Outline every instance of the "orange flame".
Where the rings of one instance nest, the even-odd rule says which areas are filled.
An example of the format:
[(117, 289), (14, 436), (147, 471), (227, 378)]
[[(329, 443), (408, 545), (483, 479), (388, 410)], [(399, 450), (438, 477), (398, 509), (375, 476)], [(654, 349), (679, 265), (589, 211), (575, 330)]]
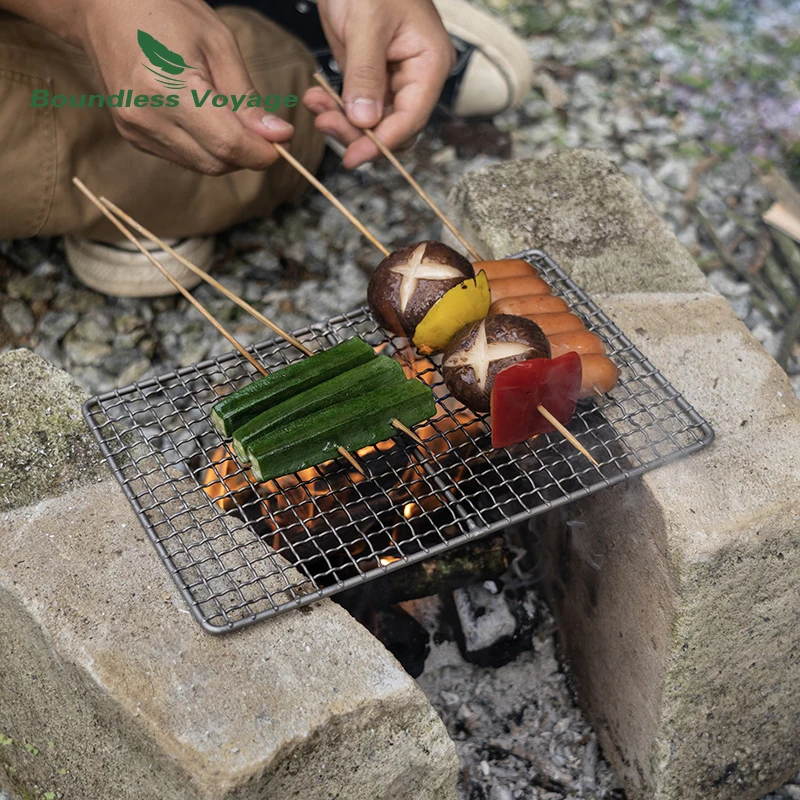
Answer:
[[(255, 484), (251, 473), (237, 462), (227, 447), (222, 445), (213, 452), (211, 465), (203, 472), (203, 489), (219, 508), (226, 511), (233, 510), (247, 499), (258, 500), (254, 493), (261, 497), (262, 519), (271, 531), (273, 547), (290, 556), (296, 544), (292, 539), (299, 536), (311, 549), (315, 546), (308, 537), (327, 537), (340, 526), (353, 528), (352, 521), (342, 508), (359, 499), (345, 496), (349, 486), (363, 482), (366, 478), (354, 470), (339, 474), (333, 473), (330, 462), (260, 484)], [(414, 430), (425, 443), (425, 448), (419, 448), (422, 461), (440, 457), (461, 445), (468, 439), (467, 430), (475, 436), (485, 429), (482, 421), (446, 396), (446, 388), (437, 384), (438, 372), (429, 358), (403, 359), (406, 372), (432, 387), (438, 396), (439, 414)], [(409, 523), (420, 524), (419, 518), (441, 506), (446, 500), (445, 493), (432, 487), (423, 468), (413, 461), (402, 471), (400, 482), (389, 491), (389, 496), (405, 523), (399, 522), (387, 539), (397, 545), (410, 536)], [(396, 446), (396, 439), (390, 439), (358, 450), (355, 455), (363, 459), (377, 452), (387, 452)], [(358, 532), (356, 523), (356, 533), (346, 545), (351, 556), (360, 556), (367, 548), (367, 544)], [(395, 556), (383, 556), (378, 562), (384, 566), (400, 560)], [(388, 542), (373, 545), (383, 549)], [(454, 476), (454, 484), (461, 478), (459, 474)]]
[(205, 470), (202, 480), (203, 489), (219, 508), (225, 511), (229, 511), (236, 507), (237, 499), (248, 489), (249, 485), (245, 472), (234, 459), (227, 447), (223, 445), (215, 449), (212, 454), (211, 465)]

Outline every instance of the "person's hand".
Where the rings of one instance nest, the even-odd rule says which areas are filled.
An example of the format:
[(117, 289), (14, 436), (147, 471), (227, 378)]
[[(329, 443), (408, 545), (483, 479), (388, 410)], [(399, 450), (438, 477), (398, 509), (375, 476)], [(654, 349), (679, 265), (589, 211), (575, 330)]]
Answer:
[[(120, 133), (137, 148), (175, 162), (193, 170), (211, 175), (219, 175), (245, 168), (263, 170), (280, 158), (269, 142), (287, 141), (294, 131), (291, 125), (261, 108), (248, 108), (245, 102), (235, 113), (230, 104), (221, 108), (211, 106), (211, 98), (218, 94), (239, 96), (255, 92), (234, 36), (218, 15), (203, 0), (83, 0), (78, 3), (78, 19), (69, 37), (89, 55), (107, 95), (130, 89), (135, 95), (178, 94), (179, 107), (116, 108), (111, 110)], [(189, 86), (178, 91), (162, 86), (155, 75), (142, 65), (151, 66), (138, 45), (136, 32), (140, 29), (154, 36), (170, 50), (181, 55), (194, 69), (187, 69), (179, 78)], [(211, 89), (204, 106), (196, 108), (191, 92), (193, 88), (201, 98)]]
[(316, 128), (348, 145), (343, 164), (349, 169), (378, 157), (378, 148), (363, 133), (362, 128), (374, 128), (376, 136), (392, 150), (402, 148), (422, 130), (435, 106), (445, 81), (455, 61), (455, 52), (451, 41), (431, 0), (318, 0), (324, 30), (333, 53), (344, 75), (343, 99), (346, 105), (346, 115), (322, 88), (314, 87), (305, 92), (304, 105), (317, 115)]

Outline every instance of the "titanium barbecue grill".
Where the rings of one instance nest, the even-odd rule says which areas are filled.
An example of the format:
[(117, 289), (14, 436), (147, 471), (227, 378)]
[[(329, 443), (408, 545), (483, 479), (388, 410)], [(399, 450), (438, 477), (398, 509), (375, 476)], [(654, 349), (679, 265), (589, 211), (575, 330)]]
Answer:
[[(428, 447), (421, 448), (402, 435), (358, 454), (370, 477), (365, 480), (342, 459), (261, 485), (234, 461), (207, 416), (217, 398), (258, 377), (236, 352), (95, 397), (86, 402), (83, 412), (107, 461), (197, 621), (210, 633), (227, 632), (361, 584), (641, 474), (701, 448), (713, 440), (713, 430), (624, 335), (543, 251), (528, 250), (515, 257), (527, 259), (591, 329), (605, 340), (608, 354), (622, 370), (620, 382), (610, 395), (581, 404), (569, 427), (601, 465), (596, 469), (555, 432), (509, 449), (492, 450), (486, 416), (472, 414), (450, 397), (434, 362), (413, 355), (402, 339), (389, 337), (365, 308), (313, 325), (294, 334), (311, 349), (324, 349), (358, 334), (383, 353), (393, 355), (436, 392), (439, 414), (416, 429)], [(270, 371), (304, 357), (283, 340), (271, 339), (250, 349)]]

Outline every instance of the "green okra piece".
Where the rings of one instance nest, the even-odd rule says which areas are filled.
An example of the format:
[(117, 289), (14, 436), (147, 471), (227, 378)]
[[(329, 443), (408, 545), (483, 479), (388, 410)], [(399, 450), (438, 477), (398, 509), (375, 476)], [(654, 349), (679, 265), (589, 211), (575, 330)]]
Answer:
[(281, 430), (294, 421), (341, 402), (357, 398), (369, 391), (404, 382), (406, 378), (402, 366), (395, 360), (386, 356), (379, 356), (374, 359), (315, 386), (259, 414), (234, 432), (233, 445), (237, 458), (244, 463), (249, 462), (248, 449), (253, 442), (274, 430)]
[(247, 422), (267, 409), (340, 374), (375, 358), (375, 354), (371, 346), (359, 338), (355, 337), (333, 347), (305, 358), (273, 372), (245, 386), (220, 400), (211, 408), (211, 422), (222, 437), (229, 437)]
[(364, 393), (358, 399), (345, 401), (325, 409), (309, 417), (301, 418), (278, 430), (274, 430), (250, 443), (249, 458), (254, 477), (259, 481), (266, 481), (322, 463), (336, 456), (340, 446), (352, 452), (387, 439), (397, 434), (391, 420), (397, 419), (409, 428), (432, 417), (437, 412), (433, 393), (427, 385), (414, 378), (403, 383)]

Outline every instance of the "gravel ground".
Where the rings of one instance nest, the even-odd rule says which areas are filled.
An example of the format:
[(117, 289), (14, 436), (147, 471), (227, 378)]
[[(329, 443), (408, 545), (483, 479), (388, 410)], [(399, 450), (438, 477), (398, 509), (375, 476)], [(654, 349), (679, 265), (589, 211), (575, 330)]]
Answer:
[[(778, 165), (800, 185), (800, 48), (795, 34), (800, 0), (653, 2), (646, 0), (493, 1), (484, 3), (514, 26), (539, 64), (537, 87), (519, 108), (488, 123), (470, 125), (439, 119), (404, 161), (439, 204), (462, 173), (505, 158), (542, 157), (561, 149), (595, 147), (607, 150), (641, 189), (766, 349), (781, 360), (800, 396), (800, 347), (784, 340), (784, 328), (800, 293), (800, 274), (791, 272), (759, 217), (773, 200), (759, 177), (770, 165)], [(423, 684), (454, 736), (465, 767), (461, 797), (487, 800), (622, 797), (612, 772), (599, 755), (594, 735), (580, 716), (556, 658), (552, 624), (544, 608), (532, 651), (497, 671), (444, 659), (440, 674), (426, 673)], [(183, 299), (111, 300), (84, 288), (69, 274), (59, 239), (0, 242), (0, 352), (25, 345), (72, 373), (88, 392), (97, 393), (229, 351), (229, 347)], [(363, 304), (369, 274), (380, 258), (322, 197), (311, 195), (276, 218), (243, 225), (218, 238), (218, 279), (289, 330)], [(385, 163), (355, 173), (347, 173), (331, 161), (325, 182), (388, 246), (439, 236), (439, 226), (425, 206)], [(202, 286), (194, 294), (246, 344), (265, 338), (263, 329)], [(768, 798), (800, 798), (800, 778)], [(532, 687), (524, 678), (530, 669), (539, 678)]]
[[(494, 125), (436, 121), (406, 163), (440, 204), (457, 178), (466, 171), (504, 158), (541, 157), (563, 148), (592, 147), (607, 149), (630, 175), (769, 352), (778, 357), (785, 323), (800, 290), (777, 255), (764, 255), (772, 240), (759, 215), (771, 202), (758, 174), (770, 162), (800, 173), (800, 51), (790, 34), (792, 21), (800, 17), (800, 1), (666, 3), (577, 0), (531, 4), (517, 0), (492, 0), (493, 7), (527, 38), (529, 49), (539, 65), (538, 86), (519, 108), (496, 119)], [(99, 392), (227, 351), (230, 345), (213, 333), (183, 299), (131, 300), (107, 299), (80, 286), (65, 267), (60, 240), (34, 240), (0, 243), (0, 350), (26, 345), (71, 372), (90, 393)], [(298, 206), (284, 211), (279, 218), (241, 226), (219, 238), (217, 273), (226, 284), (290, 329), (362, 304), (369, 273), (380, 257), (321, 196), (309, 194)], [(326, 183), (389, 246), (438, 235), (439, 227), (431, 213), (389, 166), (381, 163), (355, 175), (338, 168), (334, 163)], [(246, 343), (263, 338), (263, 329), (203, 287), (195, 293)], [(796, 346), (782, 359), (800, 394), (800, 349)], [(749, 271), (767, 278), (766, 293), (755, 291)], [(739, 268), (749, 279), (743, 280), (720, 259)]]

